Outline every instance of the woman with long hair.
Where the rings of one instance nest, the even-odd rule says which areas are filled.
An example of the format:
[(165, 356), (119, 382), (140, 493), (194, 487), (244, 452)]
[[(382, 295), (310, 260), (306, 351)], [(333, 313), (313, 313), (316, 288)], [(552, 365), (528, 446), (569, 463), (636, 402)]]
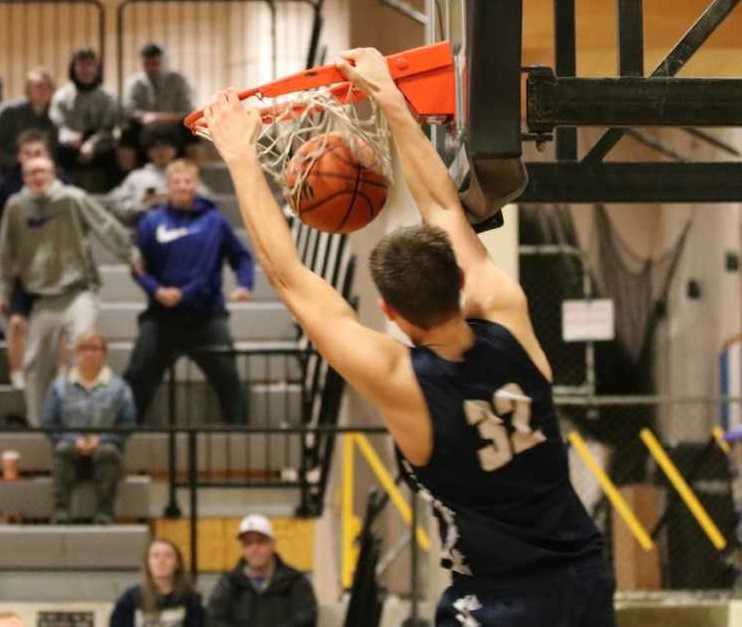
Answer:
[(200, 595), (192, 586), (185, 568), (181, 551), (173, 542), (163, 539), (153, 539), (148, 546), (143, 559), (142, 582), (126, 590), (116, 603), (110, 619), (110, 627), (204, 627), (205, 617)]

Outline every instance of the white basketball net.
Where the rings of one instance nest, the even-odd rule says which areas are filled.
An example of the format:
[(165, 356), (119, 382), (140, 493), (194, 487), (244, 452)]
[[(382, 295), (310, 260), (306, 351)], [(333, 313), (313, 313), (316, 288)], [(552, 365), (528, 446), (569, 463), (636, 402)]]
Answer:
[[(370, 97), (354, 104), (342, 103), (328, 87), (291, 94), (287, 97), (271, 99), (261, 99), (268, 107), (262, 108), (264, 125), (257, 141), (257, 153), (263, 169), (284, 189), (287, 198), (301, 198), (304, 181), (314, 162), (324, 152), (326, 140), (320, 139), (301, 157), (302, 165), (293, 181), (289, 181), (286, 175), (286, 165), (304, 144), (317, 137), (326, 138), (329, 133), (339, 133), (345, 138), (356, 161), (384, 176), (391, 188), (393, 180), (389, 127), (377, 104)], [(208, 138), (208, 129), (200, 128), (199, 133)]]

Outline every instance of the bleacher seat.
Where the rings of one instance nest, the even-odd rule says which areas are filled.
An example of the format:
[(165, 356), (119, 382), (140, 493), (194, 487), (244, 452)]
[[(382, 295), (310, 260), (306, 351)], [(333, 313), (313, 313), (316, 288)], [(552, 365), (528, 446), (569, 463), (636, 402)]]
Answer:
[[(45, 476), (13, 481), (0, 481), (0, 506), (5, 516), (20, 516), (26, 519), (46, 519), (51, 515), (53, 507), (50, 477)], [(116, 503), (115, 517), (131, 520), (142, 520), (150, 517), (150, 478), (143, 476), (126, 476), (120, 485)], [(77, 485), (73, 493), (70, 511), (72, 518), (77, 519), (92, 518), (95, 513), (96, 499), (92, 482), (84, 481)]]

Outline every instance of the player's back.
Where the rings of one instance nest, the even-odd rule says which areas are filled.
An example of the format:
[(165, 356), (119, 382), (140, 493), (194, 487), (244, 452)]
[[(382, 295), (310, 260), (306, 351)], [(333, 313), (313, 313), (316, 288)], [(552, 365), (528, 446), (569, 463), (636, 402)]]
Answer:
[(427, 465), (417, 468), (403, 460), (406, 474), (431, 496), (440, 525), (447, 565), (462, 574), (500, 578), (532, 573), (535, 567), (549, 568), (601, 552), (602, 539), (570, 484), (565, 446), (559, 431), (550, 384), (510, 332), (500, 324), (479, 320), (468, 320), (477, 340), (460, 362), (447, 361), (425, 347), (412, 348), (412, 360), (416, 378), (423, 392), (433, 425), (433, 453)]

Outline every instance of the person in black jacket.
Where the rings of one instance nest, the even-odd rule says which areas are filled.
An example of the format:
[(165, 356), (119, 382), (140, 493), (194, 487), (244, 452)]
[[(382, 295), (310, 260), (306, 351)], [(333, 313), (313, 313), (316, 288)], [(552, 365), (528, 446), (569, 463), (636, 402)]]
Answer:
[(243, 519), (239, 528), (238, 538), (242, 544), (242, 558), (233, 570), (222, 575), (212, 591), (207, 607), (209, 627), (315, 627), (317, 623), (317, 602), (310, 582), (297, 570), (285, 564), (275, 550), (275, 540), (270, 522), (262, 515), (250, 515)]
[(205, 627), (205, 614), (200, 595), (193, 588), (185, 569), (182, 555), (178, 547), (168, 540), (154, 539), (149, 543), (143, 562), (142, 583), (126, 590), (116, 603), (110, 619), (109, 627)]

